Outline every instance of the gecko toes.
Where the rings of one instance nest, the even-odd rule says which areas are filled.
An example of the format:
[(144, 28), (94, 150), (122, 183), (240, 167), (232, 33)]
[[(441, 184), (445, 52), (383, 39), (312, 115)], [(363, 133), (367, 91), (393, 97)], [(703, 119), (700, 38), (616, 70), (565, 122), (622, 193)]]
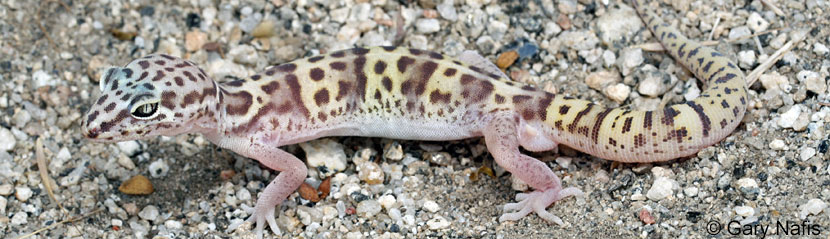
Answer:
[(549, 222), (564, 226), (564, 222), (558, 217), (546, 211), (547, 206), (568, 196), (580, 196), (584, 194), (582, 191), (574, 187), (564, 188), (566, 189), (557, 188), (553, 188), (542, 190), (537, 190), (531, 193), (520, 193), (516, 195), (517, 203), (509, 203), (504, 206), (504, 214), (498, 218), (500, 222), (507, 221), (513, 221), (518, 220), (529, 214), (530, 212), (534, 212), (543, 219)]

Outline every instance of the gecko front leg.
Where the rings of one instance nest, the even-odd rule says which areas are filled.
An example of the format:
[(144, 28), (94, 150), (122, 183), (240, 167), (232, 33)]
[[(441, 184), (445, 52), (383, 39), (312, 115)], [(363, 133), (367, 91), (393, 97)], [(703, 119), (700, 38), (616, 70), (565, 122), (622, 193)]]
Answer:
[(487, 123), (483, 133), (488, 150), (499, 165), (535, 189), (533, 193), (519, 193), (516, 197), (519, 203), (509, 203), (504, 206), (505, 213), (500, 217), (498, 221), (517, 220), (527, 215), (532, 211), (537, 213), (542, 218), (548, 221), (563, 225), (562, 219), (546, 211), (547, 207), (554, 202), (569, 196), (581, 196), (583, 192), (573, 187), (563, 189), (560, 180), (545, 163), (523, 154), (519, 150), (521, 134), (519, 127), (521, 122), (517, 114), (505, 111), (496, 113)]
[[(275, 206), (284, 200), (301, 185), (304, 179), (307, 175), (307, 168), (303, 162), (295, 156), (275, 147), (262, 142), (234, 139), (236, 140), (225, 140), (219, 144), (223, 147), (228, 148), (235, 152), (258, 161), (267, 167), (274, 170), (280, 171), (280, 174), (268, 184), (263, 192), (259, 197), (254, 208), (244, 208), (250, 215), (246, 221), (250, 221), (256, 225), (255, 231), (258, 238), (262, 238), (264, 226), (266, 222), (274, 233), (278, 235), (281, 233), (276, 223), (275, 216)], [(228, 226), (228, 231), (232, 231), (243, 223), (239, 223)]]

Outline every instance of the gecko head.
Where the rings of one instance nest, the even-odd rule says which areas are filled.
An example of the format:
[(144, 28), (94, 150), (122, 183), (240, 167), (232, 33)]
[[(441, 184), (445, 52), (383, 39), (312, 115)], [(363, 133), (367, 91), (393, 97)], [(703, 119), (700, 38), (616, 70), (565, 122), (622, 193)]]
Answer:
[(190, 132), (201, 123), (208, 122), (214, 117), (216, 96), (218, 87), (213, 80), (207, 77), (203, 70), (190, 61), (162, 54), (156, 54), (137, 59), (122, 67), (111, 67), (104, 72), (99, 81), (101, 95), (90, 107), (81, 124), (84, 136), (93, 141), (107, 142), (139, 139), (159, 135), (170, 136)]

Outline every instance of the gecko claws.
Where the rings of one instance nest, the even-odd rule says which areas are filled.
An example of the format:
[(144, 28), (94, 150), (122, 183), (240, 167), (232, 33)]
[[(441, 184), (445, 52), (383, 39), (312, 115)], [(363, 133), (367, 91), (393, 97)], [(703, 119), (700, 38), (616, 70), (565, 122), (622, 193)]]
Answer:
[(518, 220), (529, 214), (530, 212), (534, 212), (543, 219), (549, 222), (564, 226), (564, 222), (558, 217), (546, 211), (546, 208), (553, 203), (569, 196), (581, 196), (585, 193), (575, 187), (571, 187), (563, 189), (557, 187), (544, 190), (539, 190), (529, 193), (518, 193), (516, 196), (517, 203), (507, 203), (503, 208), (504, 214), (498, 218), (500, 222)]
[(229, 233), (235, 230), (244, 223), (249, 222), (253, 223), (255, 226), (254, 232), (256, 233), (258, 239), (263, 239), (264, 225), (267, 223), (270, 228), (275, 235), (281, 235), (281, 231), (278, 226), (276, 222), (275, 216), (274, 209), (268, 210), (260, 210), (258, 206), (252, 207), (242, 204), (240, 207), (244, 210), (250, 215), (245, 221), (234, 223), (228, 226), (227, 233)]

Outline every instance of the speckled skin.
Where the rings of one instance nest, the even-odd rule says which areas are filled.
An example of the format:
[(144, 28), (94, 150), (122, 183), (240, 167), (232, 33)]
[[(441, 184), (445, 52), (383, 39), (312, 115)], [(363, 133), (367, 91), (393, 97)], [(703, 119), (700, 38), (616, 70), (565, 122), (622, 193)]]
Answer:
[(518, 220), (532, 211), (547, 220), (561, 224), (561, 220), (544, 209), (552, 203), (565, 197), (583, 193), (575, 188), (562, 188), (559, 178), (542, 162), (520, 153), (519, 146), (531, 151), (548, 151), (562, 143), (597, 157), (624, 162), (655, 162), (690, 155), (724, 138), (738, 125), (746, 109), (746, 92), (743, 74), (726, 57), (685, 37), (641, 7), (644, 3), (638, 1), (633, 4), (649, 28), (678, 62), (687, 67), (709, 85), (696, 100), (653, 111), (633, 111), (616, 108), (605, 108), (590, 102), (547, 93), (530, 86), (512, 82), (488, 71), (488, 65), (471, 65), (433, 52), (393, 47), (359, 48), (301, 59), (270, 68), (245, 80), (217, 83), (191, 62), (166, 55), (151, 55), (108, 70), (101, 80), (103, 94), (92, 106), (82, 125), (85, 136), (95, 141), (119, 141), (185, 133), (201, 133), (213, 143), (259, 161), (267, 167), (283, 172), (266, 187), (255, 208), (248, 210), (260, 236), (266, 222), (278, 235), (273, 208), (298, 187), (306, 176), (307, 169), (302, 161), (277, 147), (329, 136), (362, 136), (420, 140), (451, 140), (484, 136), (487, 147), (497, 163), (535, 189), (533, 193), (516, 195), (520, 202), (506, 205), (500, 220)]

